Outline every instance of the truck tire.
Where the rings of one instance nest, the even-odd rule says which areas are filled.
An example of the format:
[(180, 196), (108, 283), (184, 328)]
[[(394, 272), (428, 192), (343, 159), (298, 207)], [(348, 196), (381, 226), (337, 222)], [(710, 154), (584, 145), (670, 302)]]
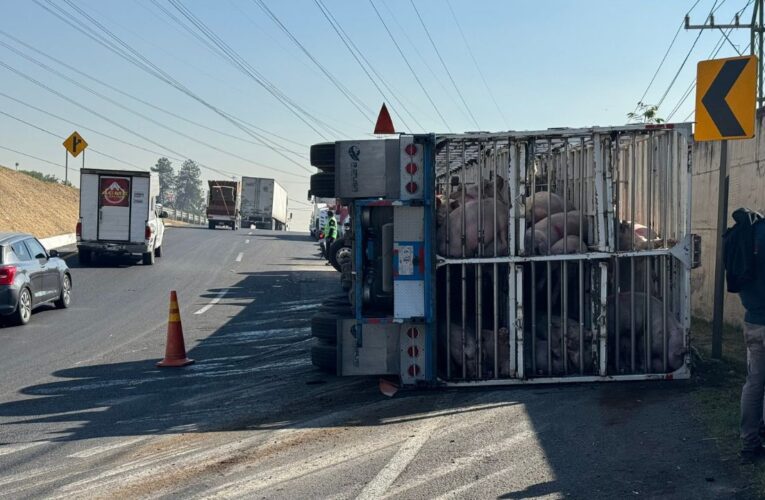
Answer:
[(87, 265), (91, 263), (92, 261), (92, 255), (93, 257), (92, 251), (83, 249), (79, 249), (78, 254), (78, 260), (81, 265)]
[(335, 198), (335, 177), (333, 172), (321, 172), (311, 176), (310, 181), (310, 189), (313, 196), (321, 198)]
[(328, 260), (333, 267), (339, 272), (342, 272), (341, 262), (342, 258), (340, 259), (337, 257), (342, 257), (342, 254), (348, 251), (350, 247), (346, 245), (345, 239), (338, 239), (331, 244), (329, 251)]
[(321, 342), (311, 347), (311, 356), (312, 364), (318, 368), (328, 373), (335, 375), (337, 374), (337, 350), (335, 345), (328, 345)]
[[(317, 312), (311, 319), (311, 328), (312, 336), (317, 338), (328, 344), (333, 345), (337, 344), (337, 326), (339, 320), (352, 318), (351, 313), (350, 304), (345, 309), (335, 305), (332, 309)], [(333, 308), (338, 307), (338, 309)]]
[(331, 143), (323, 143), (312, 145), (310, 149), (310, 161), (311, 165), (325, 172), (334, 172), (335, 166), (335, 144), (330, 142)]
[(216, 227), (214, 222), (210, 221), (208, 223), (208, 228), (214, 230), (215, 228)]
[(142, 254), (142, 261), (143, 265), (153, 265), (155, 262), (155, 255), (154, 251), (150, 251)]

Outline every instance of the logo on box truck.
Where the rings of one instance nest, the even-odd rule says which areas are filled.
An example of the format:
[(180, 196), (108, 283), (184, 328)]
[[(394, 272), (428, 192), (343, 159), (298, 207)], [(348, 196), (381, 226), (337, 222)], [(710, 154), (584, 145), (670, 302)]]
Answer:
[(125, 207), (129, 206), (129, 200), (128, 196), (129, 192), (129, 180), (122, 178), (101, 178), (101, 184), (102, 206), (106, 206)]

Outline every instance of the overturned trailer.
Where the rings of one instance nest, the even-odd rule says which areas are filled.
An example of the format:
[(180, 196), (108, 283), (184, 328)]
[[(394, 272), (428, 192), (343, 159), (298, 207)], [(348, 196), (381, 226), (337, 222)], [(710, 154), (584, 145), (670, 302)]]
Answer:
[(353, 263), (352, 314), (337, 316), (336, 338), (323, 341), (335, 346), (337, 372), (342, 375), (399, 375), (405, 385), (477, 385), (689, 378), (690, 270), (698, 263), (697, 242), (690, 232), (692, 134), (689, 123), (519, 132), (446, 135), (405, 135), (395, 138), (334, 143), (335, 194), (353, 207)]

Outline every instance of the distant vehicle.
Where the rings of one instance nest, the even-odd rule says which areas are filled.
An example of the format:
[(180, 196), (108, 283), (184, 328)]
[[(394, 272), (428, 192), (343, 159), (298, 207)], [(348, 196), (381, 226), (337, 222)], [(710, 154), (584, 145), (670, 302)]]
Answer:
[(47, 252), (41, 243), (31, 235), (20, 233), (0, 233), (0, 315), (10, 317), (15, 324), (23, 325), (29, 322), (33, 309), (43, 304), (52, 303), (59, 308), (68, 308), (71, 302), (72, 282), (70, 271), (64, 260), (58, 257), (58, 252), (54, 250)]
[(164, 226), (162, 219), (168, 215), (157, 208), (156, 200), (159, 193), (159, 177), (155, 172), (82, 169), (80, 176), (80, 215), (77, 227), (77, 242), (80, 264), (89, 264), (94, 255), (103, 254), (132, 255), (141, 254), (144, 265), (153, 265), (156, 257), (162, 257)]
[(212, 180), (208, 182), (209, 190), (207, 212), (208, 225), (209, 229), (214, 229), (219, 225), (229, 226), (234, 230), (238, 230), (241, 226), (241, 183), (238, 181), (224, 180)]
[(242, 177), (242, 189), (241, 212), (242, 220), (245, 225), (254, 225), (257, 229), (280, 230), (286, 230), (289, 219), (288, 210), (288, 197), (287, 192), (275, 179), (248, 177)]

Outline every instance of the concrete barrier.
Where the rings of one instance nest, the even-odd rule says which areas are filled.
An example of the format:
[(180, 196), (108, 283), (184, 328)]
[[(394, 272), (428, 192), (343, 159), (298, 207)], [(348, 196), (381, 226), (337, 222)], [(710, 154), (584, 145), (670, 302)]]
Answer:
[(48, 250), (55, 249), (75, 244), (76, 242), (76, 233), (71, 233), (45, 238), (39, 239), (42, 245)]

